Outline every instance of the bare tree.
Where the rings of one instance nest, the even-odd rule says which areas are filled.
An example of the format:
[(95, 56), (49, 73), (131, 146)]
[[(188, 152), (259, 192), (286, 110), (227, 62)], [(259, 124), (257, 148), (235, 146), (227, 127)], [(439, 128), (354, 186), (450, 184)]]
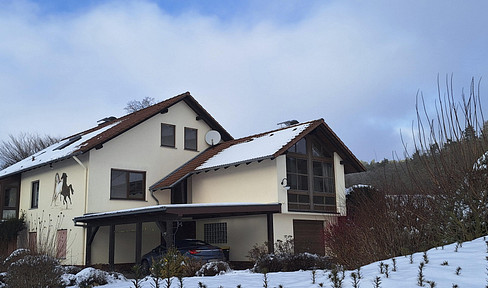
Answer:
[[(488, 208), (486, 204), (488, 200), (488, 175), (486, 165), (486, 153), (488, 149), (488, 135), (483, 132), (486, 125), (484, 120), (479, 89), (480, 84), (472, 79), (470, 88), (469, 95), (462, 93), (460, 103), (454, 100), (452, 78), (446, 77), (445, 90), (438, 88), (439, 92), (435, 117), (429, 116), (422, 97), (419, 97), (417, 108), (417, 124), (415, 130), (415, 157), (409, 158), (421, 162), (423, 173), (427, 174), (431, 184), (425, 186), (425, 181), (414, 181), (419, 179), (424, 179), (426, 175), (420, 175), (418, 170), (411, 165), (407, 165), (408, 173), (416, 185), (417, 193), (430, 196), (432, 208), (438, 212), (437, 219), (447, 241), (462, 241), (471, 240), (488, 232)], [(440, 95), (443, 90), (445, 95)]]
[(53, 144), (61, 140), (55, 137), (46, 135), (40, 136), (39, 134), (21, 133), (16, 136), (10, 134), (8, 140), (4, 140), (0, 142), (0, 166), (2, 169), (7, 167), (20, 161)]
[(374, 179), (369, 179), (376, 189), (360, 186), (348, 195), (347, 206), (347, 216), (339, 220), (337, 224), (330, 226), (325, 233), (325, 245), (337, 262), (350, 268), (356, 267), (379, 260), (426, 250), (430, 248), (458, 241), (467, 241), (488, 234), (488, 123), (484, 121), (479, 85), (472, 79), (469, 95), (462, 94), (459, 101), (454, 97), (452, 79), (446, 78), (445, 90), (438, 87), (439, 93), (433, 116), (431, 116), (420, 93), (417, 98), (417, 116), (413, 130), (415, 151), (411, 154), (405, 149), (407, 157), (404, 162), (398, 162), (396, 171), (385, 173), (377, 172)]
[(123, 109), (129, 114), (145, 108), (155, 104), (155, 99), (150, 97), (146, 97), (141, 100), (133, 100), (128, 102), (126, 107)]

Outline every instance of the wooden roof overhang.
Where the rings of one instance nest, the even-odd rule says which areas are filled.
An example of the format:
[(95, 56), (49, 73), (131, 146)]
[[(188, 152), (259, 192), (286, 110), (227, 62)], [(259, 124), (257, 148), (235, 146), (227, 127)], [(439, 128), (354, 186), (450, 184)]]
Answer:
[(101, 226), (129, 224), (144, 222), (153, 222), (184, 219), (186, 220), (242, 216), (281, 213), (281, 203), (262, 204), (256, 203), (250, 203), (222, 204), (218, 203), (216, 204), (183, 204), (161, 205), (135, 209), (124, 210), (102, 213), (85, 214), (85, 215), (73, 218), (73, 220), (76, 226)]

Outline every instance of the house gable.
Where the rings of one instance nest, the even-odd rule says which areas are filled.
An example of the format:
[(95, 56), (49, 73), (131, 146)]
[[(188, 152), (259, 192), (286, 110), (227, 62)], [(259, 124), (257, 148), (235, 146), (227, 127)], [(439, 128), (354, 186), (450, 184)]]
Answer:
[(340, 157), (345, 168), (343, 172), (348, 173), (361, 172), (366, 170), (362, 164), (322, 119), (318, 120), (302, 123), (279, 129), (234, 140), (221, 143), (208, 149), (180, 167), (150, 187), (153, 191), (170, 188), (175, 184), (192, 174), (204, 171), (245, 163), (267, 159), (273, 159), (286, 153), (288, 149), (294, 145), (304, 137), (312, 132), (319, 135), (320, 142), (322, 140), (329, 150), (337, 153)]
[(47, 148), (15, 164), (0, 171), (0, 178), (30, 170), (75, 156), (86, 153), (94, 149), (101, 149), (105, 143), (146, 121), (156, 115), (167, 113), (168, 109), (178, 103), (183, 102), (196, 113), (195, 119), (198, 121), (204, 121), (211, 129), (216, 130), (221, 134), (224, 141), (233, 140), (232, 136), (192, 97), (189, 92), (186, 92), (151, 106), (129, 114), (120, 118), (110, 117), (105, 118), (107, 121), (97, 126), (87, 130), (62, 139), (59, 143), (54, 144)]

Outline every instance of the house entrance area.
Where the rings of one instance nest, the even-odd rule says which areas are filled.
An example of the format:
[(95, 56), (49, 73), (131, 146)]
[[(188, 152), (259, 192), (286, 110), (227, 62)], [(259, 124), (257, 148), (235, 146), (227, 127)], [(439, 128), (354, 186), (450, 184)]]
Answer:
[[(204, 240), (211, 242), (227, 241), (227, 236), (235, 239), (246, 238), (250, 233), (248, 227), (264, 227), (260, 230), (262, 238), (270, 244), (268, 250), (273, 251), (274, 236), (273, 219), (273, 214), (281, 212), (281, 203), (265, 204), (243, 204), (182, 204), (162, 205), (101, 213), (86, 214), (73, 219), (76, 226), (83, 226), (86, 230), (85, 257), (85, 265), (98, 264), (92, 262), (92, 256), (96, 253), (108, 253), (108, 263), (113, 269), (115, 262), (115, 254), (121, 252), (133, 258), (127, 261), (139, 264), (141, 259), (143, 243), (146, 249), (155, 247), (147, 247), (148, 237), (160, 235), (160, 242), (170, 246), (177, 240), (190, 238), (196, 239), (198, 235), (205, 235)], [(133, 229), (124, 236), (119, 233), (121, 229), (116, 227), (129, 227)], [(148, 226), (157, 227), (155, 232), (151, 233), (146, 230)], [(233, 227), (238, 221), (245, 229)], [(227, 229), (234, 232), (227, 235)], [(121, 250), (121, 244), (126, 248)]]
[(323, 256), (325, 254), (324, 243), (324, 221), (308, 220), (293, 220), (293, 233), (294, 241), (295, 253), (301, 253), (306, 252)]

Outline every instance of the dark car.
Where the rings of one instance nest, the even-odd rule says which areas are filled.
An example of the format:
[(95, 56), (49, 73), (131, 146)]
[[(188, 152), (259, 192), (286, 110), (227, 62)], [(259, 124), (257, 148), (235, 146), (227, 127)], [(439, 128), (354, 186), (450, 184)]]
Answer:
[[(184, 256), (194, 258), (203, 262), (222, 261), (226, 260), (222, 249), (218, 247), (209, 244), (203, 241), (194, 239), (185, 239), (181, 240), (176, 240), (174, 244), (178, 251)], [(141, 264), (143, 271), (147, 273), (152, 264), (153, 261), (157, 261), (166, 254), (167, 249), (165, 245), (161, 244), (152, 250), (148, 253), (142, 256)]]

